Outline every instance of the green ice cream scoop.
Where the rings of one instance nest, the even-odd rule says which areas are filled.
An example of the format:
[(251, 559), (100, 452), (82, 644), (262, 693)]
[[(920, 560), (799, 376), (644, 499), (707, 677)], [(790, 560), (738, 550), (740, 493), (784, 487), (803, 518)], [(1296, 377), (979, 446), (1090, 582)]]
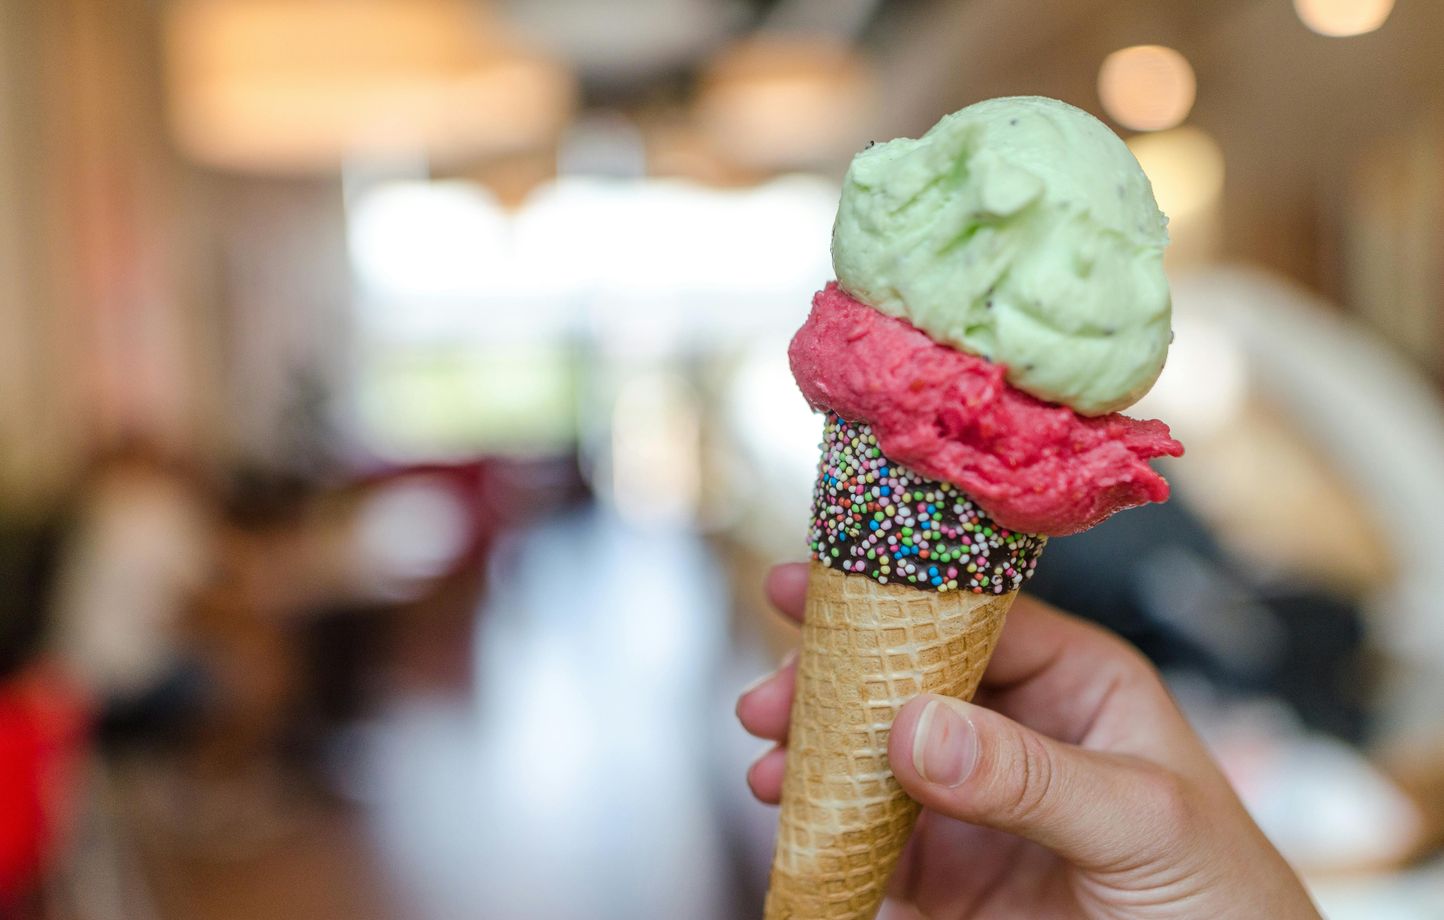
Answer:
[(936, 340), (1007, 366), (1009, 383), (1044, 400), (1065, 404), (1087, 416), (1126, 408), (1146, 392), (1161, 371), (1171, 337), (1171, 298), (1163, 267), (1167, 220), (1154, 200), (1150, 183), (1126, 145), (1100, 121), (1075, 107), (1042, 96), (990, 99), (947, 116), (919, 139), (902, 138), (869, 147), (854, 158), (845, 179), (831, 245), (839, 284), (854, 296), (887, 314), (903, 318)]

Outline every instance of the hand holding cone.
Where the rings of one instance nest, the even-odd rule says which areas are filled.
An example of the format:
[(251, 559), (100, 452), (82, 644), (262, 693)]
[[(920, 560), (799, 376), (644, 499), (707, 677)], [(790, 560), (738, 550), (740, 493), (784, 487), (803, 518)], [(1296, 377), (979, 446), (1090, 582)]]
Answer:
[(925, 692), (970, 699), (976, 690), (1022, 580), (1031, 572), (1046, 539), (1012, 533), (994, 524), (968, 498), (949, 485), (921, 477), (883, 457), (868, 427), (828, 418), (813, 511), (811, 566), (783, 790), (778, 840), (765, 912), (766, 920), (867, 920), (875, 915), (919, 809), (900, 788), (888, 767), (887, 744), (892, 721), (905, 702)]

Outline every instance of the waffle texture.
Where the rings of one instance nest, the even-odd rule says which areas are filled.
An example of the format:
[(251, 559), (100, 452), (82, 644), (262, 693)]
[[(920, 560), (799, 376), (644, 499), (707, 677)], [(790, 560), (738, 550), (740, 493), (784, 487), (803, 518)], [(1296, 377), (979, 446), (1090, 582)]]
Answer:
[(902, 790), (891, 773), (887, 753), (889, 728), (901, 706), (921, 693), (938, 693), (969, 700), (976, 690), (1017, 592), (995, 595), (963, 591), (936, 593), (847, 574), (814, 561), (811, 566), (794, 705), (792, 712), (778, 836), (765, 911), (765, 920), (872, 920), (881, 904), (887, 884), (917, 817), (919, 807)]

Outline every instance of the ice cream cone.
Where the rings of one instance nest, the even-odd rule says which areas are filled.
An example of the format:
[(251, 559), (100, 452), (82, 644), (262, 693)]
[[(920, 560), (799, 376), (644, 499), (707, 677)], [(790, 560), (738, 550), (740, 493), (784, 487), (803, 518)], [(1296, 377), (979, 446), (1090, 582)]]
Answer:
[(765, 913), (767, 920), (873, 920), (919, 812), (891, 774), (887, 738), (900, 707), (923, 692), (972, 698), (1019, 589), (1032, 574), (1049, 536), (1081, 532), (1125, 508), (1168, 498), (1168, 485), (1147, 461), (1184, 450), (1162, 423), (1119, 416), (1160, 374), (1171, 338), (1171, 304), (1163, 262), (1167, 223), (1137, 162), (1120, 139), (1084, 111), (1042, 96), (986, 100), (945, 117), (922, 137), (873, 144), (853, 158), (844, 181), (831, 244), (836, 281), (820, 291), (788, 350), (790, 367), (807, 404), (826, 414), (809, 537), (812, 564), (782, 791), (780, 825)]
[(887, 750), (889, 729), (902, 704), (924, 692), (969, 699), (974, 694), (1017, 592), (981, 595), (965, 591), (931, 592), (905, 585), (885, 584), (814, 562), (811, 566), (777, 842), (765, 912), (767, 920), (870, 920), (879, 908), (891, 874), (915, 823), (919, 807), (903, 792), (890, 771)]

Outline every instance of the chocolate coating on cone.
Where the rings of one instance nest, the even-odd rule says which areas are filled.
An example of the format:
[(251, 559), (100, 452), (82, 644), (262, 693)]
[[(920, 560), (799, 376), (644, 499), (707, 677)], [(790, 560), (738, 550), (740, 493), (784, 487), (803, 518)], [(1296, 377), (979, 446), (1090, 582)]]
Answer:
[(825, 423), (817, 483), (814, 490), (809, 542), (813, 557), (825, 565), (868, 577), (882, 584), (899, 583), (926, 591), (1001, 594), (1016, 590), (1032, 573), (1048, 537), (1014, 532), (998, 525), (968, 496), (952, 484), (928, 479), (884, 457), (870, 428), (829, 413)]
[(915, 822), (919, 807), (904, 793), (891, 773), (887, 752), (889, 730), (900, 707), (923, 692), (971, 699), (999, 637), (1016, 590), (997, 595), (958, 591), (943, 593), (878, 582), (813, 563), (810, 573), (795, 698), (791, 719), (777, 846), (765, 911), (766, 920), (871, 920), (881, 904), (890, 877)]

